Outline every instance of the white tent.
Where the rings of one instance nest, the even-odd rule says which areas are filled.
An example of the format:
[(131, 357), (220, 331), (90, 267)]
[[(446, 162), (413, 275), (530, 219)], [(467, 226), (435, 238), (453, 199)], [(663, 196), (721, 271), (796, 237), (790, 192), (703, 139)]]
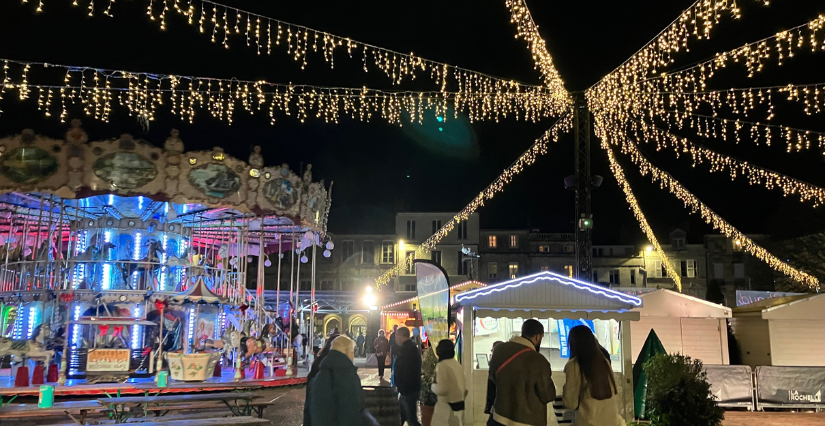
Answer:
[(643, 307), (633, 309), (641, 314), (640, 320), (631, 324), (632, 336), (631, 341), (633, 360), (635, 362), (651, 329), (655, 330), (667, 353), (680, 353), (702, 361), (706, 364), (729, 365), (726, 318), (731, 318), (731, 309), (727, 307), (669, 290), (663, 289), (638, 295), (644, 302)]
[(632, 369), (630, 350), (630, 321), (639, 320), (639, 313), (631, 310), (642, 305), (640, 298), (550, 272), (536, 274), (461, 293), (455, 296), (455, 309), (458, 309), (463, 331), (462, 361), (468, 390), (464, 420), (466, 425), (483, 425), (488, 418), (483, 413), (485, 403), (488, 372), (486, 362), (493, 341), (506, 340), (520, 332), (520, 325), (525, 319), (536, 318), (545, 325), (545, 336), (540, 349), (550, 362), (557, 391), (560, 396), (565, 377), (562, 371), (565, 363), (566, 338), (564, 320), (587, 323), (593, 326), (600, 343), (612, 353), (613, 365), (622, 397), (625, 417), (630, 420), (633, 414)]
[(733, 309), (732, 329), (740, 349), (743, 363), (755, 367), (760, 365), (773, 366), (825, 366), (825, 294), (817, 294), (767, 299)]

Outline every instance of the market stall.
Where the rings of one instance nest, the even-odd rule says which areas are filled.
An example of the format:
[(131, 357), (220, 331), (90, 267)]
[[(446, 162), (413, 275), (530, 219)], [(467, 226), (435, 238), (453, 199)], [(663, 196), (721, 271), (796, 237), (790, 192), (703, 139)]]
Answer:
[(584, 324), (591, 328), (602, 346), (610, 351), (613, 369), (616, 375), (622, 398), (625, 418), (631, 419), (633, 411), (632, 386), (632, 369), (630, 349), (631, 330), (629, 322), (639, 320), (639, 313), (631, 310), (643, 305), (640, 298), (550, 272), (536, 274), (465, 292), (456, 296), (454, 306), (457, 311), (463, 338), (462, 360), (469, 393), (466, 400), (465, 425), (483, 425), (487, 419), (483, 412), (485, 402), (489, 355), (494, 341), (505, 341), (519, 334), (522, 322), (527, 319), (536, 318), (545, 326), (545, 335), (540, 351), (550, 361), (557, 390), (561, 392), (564, 381), (563, 369), (569, 356), (565, 334), (575, 325)]
[(633, 310), (640, 313), (640, 320), (631, 323), (631, 345), (634, 364), (650, 331), (654, 330), (668, 353), (679, 353), (702, 360), (704, 364), (729, 364), (727, 329), (727, 319), (731, 317), (731, 308), (665, 289), (639, 294), (644, 303), (643, 306)]
[[(407, 326), (411, 326), (412, 322), (417, 318), (417, 311), (419, 308), (418, 296), (388, 304), (380, 307), (381, 315), (380, 324), (380, 328), (386, 330), (392, 330), (395, 325), (400, 327)], [(486, 286), (487, 285), (479, 281), (471, 280), (451, 286), (449, 287), (450, 295), (450, 299), (452, 302), (457, 294)], [(455, 312), (452, 312), (453, 316), (455, 316)]]
[(825, 294), (816, 294), (773, 298), (734, 308), (732, 312), (731, 326), (740, 351), (743, 363), (752, 367), (763, 366), (825, 366)]

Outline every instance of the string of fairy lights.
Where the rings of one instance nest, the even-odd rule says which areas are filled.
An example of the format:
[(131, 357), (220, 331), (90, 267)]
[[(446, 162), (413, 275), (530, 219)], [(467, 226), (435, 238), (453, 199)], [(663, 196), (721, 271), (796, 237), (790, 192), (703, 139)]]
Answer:
[[(6, 60), (0, 59), (3, 64), (0, 76), (0, 107), (5, 91), (17, 91), (17, 98), (22, 101), (36, 96), (38, 108), (48, 117), (56, 115), (65, 123), (72, 105), (79, 104), (86, 115), (108, 123), (113, 108), (118, 106), (127, 109), (129, 113), (150, 121), (154, 120), (158, 109), (162, 107), (185, 121), (193, 122), (197, 111), (206, 110), (212, 117), (232, 123), (237, 111), (266, 114), (273, 125), (279, 116), (293, 116), (301, 122), (311, 118), (337, 123), (342, 116), (365, 122), (377, 117), (393, 124), (422, 123), (426, 116), (440, 117), (442, 121), (463, 112), (470, 121), (514, 119), (534, 122), (547, 118), (547, 104), (554, 102), (548, 91), (539, 87), (524, 87), (516, 85), (498, 92), (443, 92), (385, 91), (366, 88), (325, 87), (202, 77), (180, 76)], [(38, 84), (31, 77), (36, 74), (47, 76), (63, 84)]]
[[(512, 118), (533, 122), (556, 116), (559, 120), (492, 183), (440, 229), (376, 281), (379, 286), (389, 283), (392, 277), (411, 267), (414, 258), (426, 256), (453, 228), (504, 189), (513, 178), (547, 151), (548, 144), (573, 126), (569, 95), (525, 0), (504, 0), (518, 39), (525, 41), (544, 85), (528, 85), (282, 21), (209, 0), (145, 0), (147, 17), (165, 31), (174, 14), (222, 49), (244, 44), (258, 55), (284, 54), (304, 69), (320, 59), (334, 70), (336, 57), (359, 62), (363, 71), (383, 74), (394, 87), (427, 77), (434, 88), (428, 91), (391, 91), (366, 88), (328, 87), (166, 75), (59, 66), (63, 81), (41, 82), (39, 68), (50, 68), (46, 64), (5, 61), (0, 86), (0, 103), (6, 91), (22, 101), (36, 98), (38, 107), (48, 116), (59, 114), (65, 122), (69, 105), (81, 104), (85, 114), (107, 121), (114, 106), (124, 107), (131, 114), (151, 121), (161, 106), (191, 123), (197, 109), (231, 123), (237, 110), (271, 117), (294, 116), (302, 122), (311, 118), (337, 123), (343, 116), (366, 121), (378, 117), (393, 124), (420, 123), (430, 114), (446, 119), (448, 111), (466, 114), (471, 121)], [(816, 207), (825, 203), (825, 189), (717, 152), (680, 135), (688, 131), (700, 138), (771, 146), (783, 140), (787, 153), (818, 149), (825, 154), (825, 133), (774, 123), (778, 101), (803, 104), (806, 116), (820, 113), (825, 105), (825, 83), (709, 90), (708, 82), (723, 70), (741, 64), (750, 78), (771, 64), (781, 65), (805, 50), (825, 50), (825, 15), (688, 66), (670, 69), (693, 42), (708, 39), (723, 20), (739, 20), (742, 15), (736, 0), (696, 0), (654, 38), (584, 93), (594, 118), (594, 128), (627, 201), (642, 230), (660, 256), (668, 276), (681, 291), (682, 282), (656, 238), (613, 152), (618, 146), (641, 172), (677, 197), (689, 209), (755, 257), (784, 274), (815, 289), (818, 279), (786, 264), (742, 234), (695, 197), (670, 174), (652, 165), (639, 149), (640, 140), (691, 158), (694, 166), (709, 163), (710, 172), (726, 171), (733, 180), (743, 176), (749, 184), (782, 191)], [(74, 0), (73, 5), (86, 8), (91, 17), (99, 12), (114, 17), (115, 1)], [(35, 5), (37, 13), (47, 10), (46, 0), (22, 0)], [(769, 0), (753, 0), (768, 6)]]
[(613, 123), (610, 128), (614, 131), (625, 131), (632, 135), (635, 140), (642, 140), (648, 143), (655, 143), (656, 149), (669, 148), (675, 151), (678, 158), (681, 154), (688, 154), (693, 162), (692, 167), (705, 163), (709, 164), (711, 173), (727, 170), (732, 180), (741, 177), (745, 177), (750, 185), (760, 185), (768, 189), (780, 189), (785, 197), (797, 196), (801, 202), (810, 202), (814, 208), (825, 204), (825, 189), (789, 176), (751, 164), (717, 152), (692, 142), (688, 139), (684, 138), (650, 125), (644, 121), (633, 121), (629, 127), (624, 127), (617, 123)]
[(602, 121), (597, 119), (594, 124), (595, 134), (605, 142), (604, 146), (609, 149), (608, 144), (620, 146), (623, 152), (627, 154), (636, 165), (643, 176), (650, 176), (653, 183), (658, 183), (661, 188), (666, 189), (683, 203), (693, 213), (698, 213), (704, 221), (732, 240), (745, 251), (762, 261), (775, 270), (786, 275), (795, 281), (806, 284), (813, 290), (818, 289), (819, 283), (817, 278), (794, 268), (776, 257), (730, 224), (709, 208), (668, 173), (651, 164), (649, 160), (638, 150), (636, 141), (632, 141), (623, 133), (610, 131), (603, 125)]
[[(389, 78), (393, 85), (399, 85), (427, 75), (443, 94), (452, 91), (467, 93), (489, 93), (502, 94), (516, 82), (444, 63), (423, 58), (412, 53), (407, 54), (376, 46), (307, 27), (279, 20), (210, 0), (147, 0), (146, 15), (164, 31), (167, 27), (167, 17), (174, 12), (182, 17), (187, 24), (197, 28), (199, 33), (228, 49), (233, 38), (240, 39), (242, 44), (254, 49), (258, 55), (271, 55), (279, 50), (300, 64), (301, 69), (306, 69), (313, 54), (320, 55), (332, 70), (335, 66), (335, 58), (345, 56), (350, 59), (360, 59), (362, 69), (367, 74), (373, 67)], [(563, 113), (567, 105), (565, 93), (551, 93), (552, 104), (545, 106), (555, 117)], [(113, 7), (116, 1), (110, 0), (103, 13), (108, 16), (114, 16)], [(89, 16), (94, 16), (97, 9), (93, 0), (88, 3)], [(44, 6), (42, 0), (35, 11), (44, 12)], [(79, 0), (74, 0), (73, 4), (79, 7)], [(560, 85), (547, 87), (559, 89)]]
[(541, 36), (530, 12), (524, 0), (506, 0), (505, 4), (509, 8), (511, 15), (511, 21), (516, 27), (517, 32), (516, 37), (524, 40), (528, 43), (528, 47), (536, 64), (536, 68), (541, 72), (545, 85), (551, 89), (553, 94), (559, 97), (560, 102), (565, 102), (569, 99), (569, 95), (558, 72), (553, 64), (552, 58), (546, 47), (546, 42)]
[(568, 132), (572, 126), (572, 114), (568, 113), (559, 118), (554, 125), (543, 134), (486, 188), (482, 191), (467, 205), (463, 209), (447, 222), (434, 234), (417, 247), (415, 251), (400, 259), (394, 267), (386, 271), (376, 279), (376, 285), (380, 287), (389, 283), (393, 277), (399, 275), (412, 267), (414, 259), (426, 257), (460, 222), (465, 221), (487, 201), (491, 200), (495, 195), (503, 191), (505, 186), (509, 183), (528, 166), (534, 163), (539, 156), (546, 154), (549, 143), (557, 141), (561, 132)]
[(681, 277), (676, 271), (655, 235), (639, 205), (625, 176), (622, 168), (615, 159), (612, 149), (603, 138), (601, 144), (608, 157), (611, 171), (616, 179), (625, 195), (627, 201), (631, 210), (639, 223), (641, 229), (649, 241), (660, 258), (667, 276), (673, 280), (678, 291), (682, 292), (682, 286)]

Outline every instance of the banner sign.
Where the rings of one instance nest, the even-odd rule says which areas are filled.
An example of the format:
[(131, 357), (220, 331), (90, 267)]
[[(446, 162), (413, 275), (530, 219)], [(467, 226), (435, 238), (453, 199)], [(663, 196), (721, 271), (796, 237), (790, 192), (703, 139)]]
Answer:
[(736, 290), (736, 302), (737, 306), (741, 306), (772, 298), (792, 296), (802, 295), (802, 293), (773, 292), (769, 291), (752, 291)]
[(568, 342), (569, 331), (574, 327), (580, 325), (585, 325), (590, 328), (591, 331), (595, 333), (595, 327), (592, 320), (579, 319), (575, 320), (569, 319), (565, 319), (557, 321), (559, 332), (560, 356), (563, 358), (569, 358), (570, 354)]
[(422, 321), (431, 345), (437, 344), (440, 340), (449, 338), (449, 301), (450, 297), (449, 284), (446, 272), (438, 265), (429, 261), (416, 259), (415, 262), (418, 297)]
[(822, 395), (825, 390), (825, 367), (794, 367), (756, 366), (757, 386), (757, 398), (760, 403), (775, 404), (810, 405), (823, 403)]
[(89, 349), (88, 352), (86, 371), (95, 372), (103, 371), (110, 372), (124, 372), (129, 371), (130, 363), (130, 349)]

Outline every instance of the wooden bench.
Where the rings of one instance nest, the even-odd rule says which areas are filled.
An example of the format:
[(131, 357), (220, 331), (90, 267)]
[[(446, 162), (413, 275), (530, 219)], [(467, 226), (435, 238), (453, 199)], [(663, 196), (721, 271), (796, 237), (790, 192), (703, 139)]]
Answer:
[(54, 403), (52, 407), (48, 408), (39, 408), (37, 404), (19, 404), (7, 405), (0, 407), (0, 422), (3, 419), (14, 419), (34, 417), (55, 416), (66, 415), (78, 425), (85, 425), (87, 413), (100, 411), (105, 407), (97, 401), (89, 400), (85, 401), (75, 401)]
[[(197, 420), (197, 426), (225, 426), (227, 423), (227, 418), (222, 418), (198, 419), (194, 418), (182, 418), (168, 421), (158, 420), (136, 423), (141, 426), (192, 426), (193, 420)], [(231, 424), (235, 426), (271, 425), (269, 420), (246, 416), (231, 417)], [(75, 424), (53, 424), (47, 426), (78, 426)]]
[[(214, 404), (190, 404), (186, 405), (172, 405), (149, 407), (143, 407), (148, 418), (149, 413), (153, 413), (157, 416), (166, 416), (166, 413), (173, 411), (200, 410), (212, 410), (225, 409), (226, 405)], [(263, 401), (251, 401), (244, 405), (251, 410), (250, 414), (257, 414), (259, 418), (263, 418), (263, 413), (266, 408), (274, 404), (273, 402)]]
[[(258, 399), (262, 396), (247, 392), (227, 392), (223, 393), (149, 396), (139, 396), (108, 398), (97, 399), (101, 405), (108, 408), (103, 411), (113, 417), (119, 423), (125, 422), (136, 413), (143, 412), (143, 417), (147, 417), (149, 411), (160, 412), (172, 411), (172, 407), (179, 407), (189, 405), (204, 405), (192, 403), (213, 402), (221, 402), (231, 411), (234, 416), (248, 416), (255, 410), (251, 405), (253, 399)], [(262, 406), (258, 408), (262, 416)]]

